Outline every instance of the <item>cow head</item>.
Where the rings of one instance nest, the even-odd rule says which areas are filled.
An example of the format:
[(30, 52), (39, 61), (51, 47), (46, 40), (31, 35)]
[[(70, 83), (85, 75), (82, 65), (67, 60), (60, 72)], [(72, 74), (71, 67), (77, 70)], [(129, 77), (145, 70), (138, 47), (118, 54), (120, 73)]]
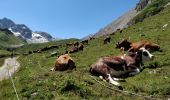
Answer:
[(144, 61), (153, 60), (154, 56), (147, 50), (143, 47), (142, 48), (141, 47), (137, 53), (140, 55), (141, 55), (142, 59), (142, 61)]

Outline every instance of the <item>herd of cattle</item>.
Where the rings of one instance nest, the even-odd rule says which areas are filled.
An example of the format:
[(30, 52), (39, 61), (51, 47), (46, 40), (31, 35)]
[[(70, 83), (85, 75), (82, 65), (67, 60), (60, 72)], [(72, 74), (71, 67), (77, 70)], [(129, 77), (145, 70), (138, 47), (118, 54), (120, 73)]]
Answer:
[[(149, 60), (153, 60), (154, 56), (149, 52), (157, 51), (161, 51), (159, 45), (151, 42), (147, 40), (143, 40), (136, 42), (131, 42), (126, 39), (123, 39), (123, 40), (116, 43), (115, 48), (119, 48), (121, 53), (124, 53), (121, 55), (114, 56), (110, 56), (99, 58), (95, 63), (90, 66), (90, 73), (93, 75), (98, 76), (102, 79), (112, 84), (122, 88), (120, 84), (116, 81), (123, 80), (122, 78), (135, 75), (139, 73), (143, 68), (144, 62)], [(54, 68), (51, 69), (51, 71), (64, 71), (69, 69), (71, 70), (75, 68), (76, 68), (75, 62), (73, 60), (70, 56), (70, 55), (68, 54), (73, 53), (80, 51), (83, 51), (84, 47), (84, 45), (88, 45), (90, 40), (92, 40), (96, 38), (91, 38), (86, 40), (85, 40), (78, 42), (78, 41), (71, 43), (67, 43), (65, 46), (69, 48), (70, 49), (66, 50), (64, 54), (61, 54), (55, 62)], [(36, 53), (40, 53), (48, 50), (60, 47), (64, 45), (53, 45), (54, 46), (50, 46), (37, 50), (33, 51), (29, 51), (28, 54)], [(103, 44), (106, 44), (111, 42), (111, 38), (110, 36), (106, 36), (103, 40)], [(126, 50), (127, 52), (128, 53), (124, 54)], [(59, 54), (55, 53), (53, 54), (57, 55)]]
[[(121, 87), (120, 83), (116, 82), (123, 79), (120, 78), (124, 78), (126, 77), (135, 75), (139, 73), (143, 68), (144, 62), (149, 60), (153, 60), (154, 58), (154, 56), (149, 52), (157, 51), (161, 51), (159, 45), (151, 42), (147, 40), (143, 40), (138, 42), (130, 42), (126, 39), (123, 40), (119, 42), (117, 42), (115, 47), (120, 49), (121, 52), (127, 51), (127, 54), (125, 54), (114, 56), (110, 56), (99, 58), (99, 60), (90, 66), (90, 73), (93, 75), (98, 76), (102, 79), (109, 82), (110, 83), (119, 87)], [(75, 64), (72, 58), (70, 57), (69, 52), (66, 52), (66, 54), (62, 55), (56, 60), (54, 68), (50, 69), (53, 71), (62, 71), (76, 68)], [(83, 50), (83, 45), (78, 43), (74, 44), (74, 47), (78, 48), (76, 49), (75, 49), (76, 51), (81, 50)], [(104, 44), (105, 44), (109, 43), (111, 38), (109, 37), (107, 37), (103, 40)], [(83, 41), (80, 43), (87, 43), (88, 45), (88, 42)], [(73, 51), (70, 51), (70, 53), (74, 52), (74, 50)]]
[[(58, 49), (58, 48), (66, 46), (68, 48), (70, 48), (64, 52), (67, 53), (74, 53), (79, 51), (83, 51), (84, 47), (84, 45), (88, 45), (89, 41), (95, 39), (94, 37), (90, 37), (89, 39), (83, 40), (79, 42), (77, 41), (70, 43), (68, 43), (64, 45), (55, 45), (49, 46), (36, 50), (32, 50), (27, 52), (29, 53), (24, 53), (24, 55), (27, 55), (35, 53), (41, 53), (45, 51), (47, 51), (53, 49)], [(57, 54), (58, 53), (54, 54), (57, 55)]]

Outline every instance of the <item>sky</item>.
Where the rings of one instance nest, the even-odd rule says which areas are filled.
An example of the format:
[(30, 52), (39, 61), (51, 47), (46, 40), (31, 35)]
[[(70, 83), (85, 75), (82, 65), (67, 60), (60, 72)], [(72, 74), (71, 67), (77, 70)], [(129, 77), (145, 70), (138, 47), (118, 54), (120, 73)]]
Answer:
[(135, 5), (140, 1), (138, 0), (0, 0), (0, 19), (4, 18), (4, 17), (8, 18), (12, 20), (17, 24), (24, 24), (28, 26), (31, 30), (36, 31), (41, 31), (49, 33), (55, 38), (81, 38), (86, 36), (90, 34), (93, 34), (97, 32), (108, 24), (115, 20), (123, 14), (131, 9), (135, 7)]

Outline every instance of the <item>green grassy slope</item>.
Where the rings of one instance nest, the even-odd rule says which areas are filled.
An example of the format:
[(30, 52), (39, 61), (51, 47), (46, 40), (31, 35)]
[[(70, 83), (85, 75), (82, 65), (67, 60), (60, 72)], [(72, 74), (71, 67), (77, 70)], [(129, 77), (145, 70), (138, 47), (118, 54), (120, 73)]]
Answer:
[(55, 41), (45, 43), (35, 44), (27, 44), (17, 49), (16, 52), (23, 53), (27, 53), (28, 51), (32, 51), (41, 49), (45, 47), (56, 45), (65, 45), (67, 43), (73, 43), (74, 41), (78, 41), (78, 39), (67, 39), (63, 40)]
[[(76, 63), (77, 69), (72, 71), (58, 72), (51, 72), (49, 71), (53, 66), (56, 57), (45, 58), (53, 51), (49, 51), (39, 54), (32, 54), (28, 56), (20, 56), (19, 60), (22, 66), (16, 75), (15, 73), (14, 80), (20, 98), (33, 100), (36, 99), (67, 99), (71, 100), (80, 99), (104, 99), (104, 100), (108, 99), (115, 100), (113, 99), (130, 100), (134, 99), (142, 100), (146, 98), (140, 97), (132, 95), (124, 95), (126, 94), (116, 92), (103, 86), (95, 81), (91, 76), (89, 72), (89, 66), (102, 56), (111, 55), (116, 55), (121, 54), (119, 50), (115, 48), (115, 41), (119, 40), (122, 38), (128, 38), (129, 36), (130, 41), (138, 41), (142, 39), (146, 39), (151, 41), (160, 45), (163, 52), (154, 52), (153, 54), (156, 56), (154, 60), (149, 62), (145, 64), (145, 67), (155, 63), (159, 64), (157, 68), (148, 68), (144, 70), (139, 74), (133, 77), (126, 78), (126, 82), (121, 82), (121, 83), (125, 90), (136, 93), (146, 96), (153, 95), (153, 98), (162, 99), (167, 99), (170, 94), (170, 57), (170, 41), (170, 6), (169, 6), (156, 15), (145, 19), (143, 22), (140, 22), (124, 30), (123, 29), (123, 33), (117, 33), (112, 36), (112, 40), (110, 44), (104, 45), (101, 37), (94, 40), (90, 41), (89, 45), (85, 47), (84, 51), (72, 54), (70, 55)], [(0, 96), (3, 100), (10, 99), (16, 99), (15, 93), (13, 89), (12, 84), (10, 80), (5, 80), (0, 83)], [(117, 87), (111, 85), (105, 82), (101, 81), (101, 83), (112, 87), (117, 89)], [(168, 23), (168, 26), (163, 30), (162, 26)], [(63, 52), (64, 47), (57, 50), (59, 52)], [(141, 36), (141, 33), (145, 34), (145, 36)], [(94, 77), (98, 80), (100, 78)]]
[(12, 45), (18, 45), (25, 42), (22, 41), (22, 40), (15, 36), (9, 31), (3, 30), (0, 29), (0, 48), (6, 48)]
[(136, 16), (133, 18), (131, 22), (133, 23), (137, 23), (143, 21), (143, 19), (147, 18), (148, 17), (152, 16), (158, 13), (163, 9), (164, 9), (164, 7), (169, 1), (170, 3), (170, 0), (152, 0), (152, 3), (149, 5)]

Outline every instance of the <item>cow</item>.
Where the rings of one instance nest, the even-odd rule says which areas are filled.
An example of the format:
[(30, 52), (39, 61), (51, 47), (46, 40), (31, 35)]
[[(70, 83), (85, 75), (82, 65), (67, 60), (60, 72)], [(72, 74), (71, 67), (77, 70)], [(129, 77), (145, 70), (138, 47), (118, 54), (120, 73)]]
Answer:
[(69, 53), (73, 53), (78, 52), (78, 47), (77, 46), (73, 46), (69, 51)]
[(92, 36), (88, 38), (90, 39), (88, 40), (91, 40), (96, 39)]
[(83, 44), (88, 44), (88, 40), (84, 40), (80, 42)]
[(98, 77), (102, 78), (110, 83), (119, 87), (120, 88), (122, 88), (120, 84), (120, 83), (116, 82), (121, 79), (118, 78), (122, 78), (135, 75), (139, 73), (142, 69), (141, 63), (145, 61), (152, 60), (153, 60), (154, 56), (147, 50), (144, 48), (140, 48), (138, 52), (132, 53), (126, 55), (112, 56), (100, 58), (98, 61), (90, 66), (90, 73), (93, 75), (100, 76)]
[(139, 50), (139, 48), (143, 47), (150, 51), (150, 52), (153, 51), (160, 51), (160, 46), (159, 45), (146, 40), (141, 40), (141, 41), (133, 43), (131, 43), (131, 48), (127, 51), (130, 52), (135, 52)]
[(79, 44), (78, 49), (79, 52), (81, 50), (82, 52), (84, 48), (83, 44)]
[(75, 64), (73, 60), (69, 55), (70, 54), (66, 54), (59, 56), (59, 57), (55, 62), (54, 68), (51, 69), (51, 71), (60, 71), (71, 70), (75, 68), (76, 68)]
[(103, 41), (104, 41), (104, 44), (110, 43), (111, 37), (110, 36), (106, 36)]
[(75, 46), (78, 46), (79, 44), (79, 42), (77, 41), (76, 42), (75, 41), (73, 45)]
[(121, 48), (121, 51), (123, 49), (125, 51), (129, 50), (131, 47), (131, 42), (127, 41), (127, 39), (123, 39), (121, 42), (117, 42), (116, 44), (116, 48)]
[(127, 39), (125, 39), (120, 42), (117, 42), (116, 44), (116, 48), (120, 48), (122, 50), (123, 49), (125, 51), (132, 52), (136, 52), (142, 47), (143, 47), (150, 51), (150, 52), (153, 51), (160, 51), (160, 46), (157, 44), (151, 42), (147, 40), (142, 40), (138, 42), (133, 42), (135, 43), (127, 41)]

